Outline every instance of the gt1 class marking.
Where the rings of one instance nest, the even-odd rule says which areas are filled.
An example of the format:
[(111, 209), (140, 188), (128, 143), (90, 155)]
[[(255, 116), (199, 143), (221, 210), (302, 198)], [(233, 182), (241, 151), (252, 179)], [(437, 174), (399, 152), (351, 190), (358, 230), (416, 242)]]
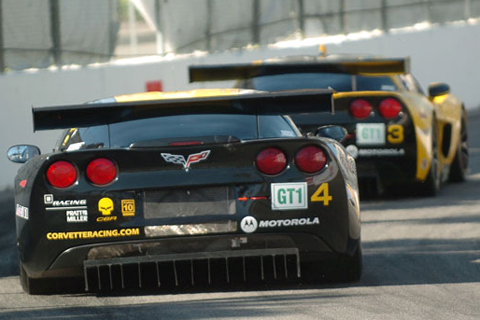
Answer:
[(30, 219), (29, 218), (29, 211), (28, 207), (25, 207), (19, 204), (17, 204), (16, 207), (16, 214), (17, 216), (26, 220)]
[(356, 123), (356, 139), (357, 145), (385, 145), (386, 141), (385, 136), (385, 123)]
[(46, 234), (47, 240), (67, 240), (84, 239), (107, 238), (123, 237), (136, 236), (140, 235), (140, 228), (128, 228), (126, 229), (122, 229), (87, 231), (61, 232), (50, 232)]
[(389, 143), (395, 144), (399, 144), (403, 142), (404, 140), (404, 129), (402, 125), (394, 124), (395, 125), (390, 125), (387, 130), (388, 132), (387, 139)]
[(187, 172), (190, 167), (191, 164), (200, 162), (207, 159), (211, 151), (212, 150), (208, 150), (198, 153), (189, 155), (186, 161), (183, 155), (176, 155), (168, 153), (161, 153), (161, 155), (166, 162), (183, 165), (184, 168)]
[(329, 202), (333, 199), (329, 194), (329, 184), (327, 183), (322, 183), (319, 187), (311, 197), (311, 202), (323, 202), (324, 207), (325, 206), (329, 206)]
[(122, 215), (125, 216), (135, 216), (135, 200), (133, 199), (123, 199), (125, 200), (121, 200)]
[(308, 209), (307, 196), (307, 182), (300, 182), (298, 183), (271, 183), (272, 206), (272, 210), (285, 210), (304, 209)]

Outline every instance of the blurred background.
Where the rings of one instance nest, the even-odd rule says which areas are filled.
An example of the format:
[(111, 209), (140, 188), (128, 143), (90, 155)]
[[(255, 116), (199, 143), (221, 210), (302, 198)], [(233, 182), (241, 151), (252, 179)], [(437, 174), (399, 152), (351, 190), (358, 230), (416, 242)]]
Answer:
[[(31, 108), (54, 105), (75, 104), (119, 94), (160, 90), (179, 90), (209, 86), (228, 87), (232, 83), (189, 84), (187, 68), (191, 64), (242, 62), (289, 55), (318, 54), (319, 45), (326, 45), (328, 53), (351, 53), (398, 57), (411, 56), (412, 71), (425, 89), (430, 82), (439, 81), (450, 83), (453, 93), (463, 99), (468, 111), (475, 110), (480, 106), (480, 96), (476, 92), (480, 75), (480, 0), (129, 0), (0, 0), (0, 150), (5, 154), (10, 145), (27, 143), (40, 146), (43, 152), (51, 151), (59, 132), (33, 132)], [(19, 167), (2, 156), (0, 160), (0, 190), (11, 188), (15, 174)]]

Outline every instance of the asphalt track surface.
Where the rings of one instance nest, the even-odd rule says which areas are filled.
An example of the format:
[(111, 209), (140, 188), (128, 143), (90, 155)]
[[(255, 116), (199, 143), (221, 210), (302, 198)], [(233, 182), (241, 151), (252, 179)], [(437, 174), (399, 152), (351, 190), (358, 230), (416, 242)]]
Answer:
[(362, 237), (364, 253), (364, 273), (361, 281), (354, 284), (287, 285), (236, 290), (214, 289), (191, 292), (143, 294), (117, 296), (77, 295), (29, 296), (22, 291), (18, 279), (17, 255), (15, 249), (14, 205), (11, 192), (3, 192), (0, 197), (0, 319), (221, 319), (409, 319), (480, 319), (480, 112), (471, 112), (469, 120), (469, 128), (471, 148), (471, 171), (466, 183), (445, 185), (436, 198), (420, 198), (410, 197), (362, 200)]

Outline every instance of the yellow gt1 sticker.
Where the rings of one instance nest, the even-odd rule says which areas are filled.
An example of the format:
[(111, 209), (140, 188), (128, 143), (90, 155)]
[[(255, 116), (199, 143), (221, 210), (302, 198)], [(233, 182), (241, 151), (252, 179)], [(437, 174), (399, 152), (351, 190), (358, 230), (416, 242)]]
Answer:
[(404, 140), (404, 129), (402, 125), (399, 125), (395, 124), (389, 126), (387, 132), (388, 130), (387, 138), (388, 142), (394, 144), (399, 144), (403, 142)]
[(328, 206), (330, 201), (332, 201), (333, 197), (329, 195), (329, 184), (327, 183), (322, 183), (319, 187), (311, 197), (311, 202), (322, 202), (323, 200), (323, 206)]

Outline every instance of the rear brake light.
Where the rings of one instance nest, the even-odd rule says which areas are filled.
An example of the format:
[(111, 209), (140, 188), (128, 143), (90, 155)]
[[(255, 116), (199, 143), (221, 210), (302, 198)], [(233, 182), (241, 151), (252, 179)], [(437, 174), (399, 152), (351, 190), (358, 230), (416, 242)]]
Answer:
[(269, 175), (273, 175), (277, 174), (281, 172), (285, 169), (287, 165), (287, 161), (286, 156), (281, 150), (274, 148), (267, 148), (258, 154), (256, 158), (256, 164), (258, 169), (263, 173)]
[(321, 170), (325, 167), (327, 159), (325, 153), (321, 148), (314, 146), (308, 146), (298, 151), (295, 157), (295, 163), (298, 168), (303, 171), (307, 173), (313, 173), (317, 172)]
[(65, 161), (58, 161), (49, 166), (47, 170), (46, 176), (48, 181), (53, 187), (60, 188), (65, 188), (70, 186), (76, 182), (77, 178), (77, 171), (73, 164), (69, 162)]
[(396, 99), (392, 98), (387, 98), (383, 100), (382, 100), (379, 107), (379, 111), (382, 116), (387, 119), (392, 119), (397, 117), (402, 110), (402, 106), (400, 102)]
[(355, 99), (357, 100), (353, 100), (350, 104), (350, 111), (352, 115), (356, 118), (360, 119), (367, 118), (371, 113), (373, 109), (372, 105), (366, 100), (364, 99)]
[(117, 170), (115, 164), (110, 160), (103, 158), (99, 158), (90, 162), (86, 169), (86, 173), (87, 177), (93, 184), (98, 185), (105, 185), (110, 183), (116, 178), (117, 174)]
[(169, 146), (188, 146), (197, 145), (201, 145), (204, 143), (201, 141), (182, 141), (180, 142), (173, 142), (169, 143)]

